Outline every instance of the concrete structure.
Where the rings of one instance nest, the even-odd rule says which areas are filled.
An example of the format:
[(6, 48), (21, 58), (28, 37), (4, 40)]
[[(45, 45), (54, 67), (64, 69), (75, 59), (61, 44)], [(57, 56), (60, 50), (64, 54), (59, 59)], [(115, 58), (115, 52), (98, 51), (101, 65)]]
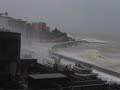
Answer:
[(21, 37), (20, 33), (3, 32), (2, 32), (0, 32), (0, 83), (2, 79), (3, 80), (8, 80), (12, 77), (15, 77), (17, 72), (17, 65), (19, 61), (20, 57), (20, 45)]
[(67, 76), (63, 74), (59, 73), (51, 73), (47, 74), (37, 74), (29, 75), (28, 78), (28, 83), (29, 81), (28, 86), (29, 88), (40, 89), (46, 89), (51, 88), (55, 88), (56, 84), (57, 85), (61, 86), (65, 84), (67, 80)]

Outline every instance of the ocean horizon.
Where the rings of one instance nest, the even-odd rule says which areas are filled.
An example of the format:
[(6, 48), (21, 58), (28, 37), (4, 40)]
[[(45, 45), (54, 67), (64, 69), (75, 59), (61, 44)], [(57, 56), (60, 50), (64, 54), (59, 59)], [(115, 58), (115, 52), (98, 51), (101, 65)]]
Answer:
[(74, 39), (78, 40), (83, 39), (95, 40), (102, 41), (106, 41), (113, 42), (120, 43), (120, 38), (119, 40), (120, 36), (119, 33), (108, 33), (110, 32), (106, 33), (102, 32), (103, 33), (93, 32), (68, 32), (69, 35), (70, 33), (70, 37), (71, 35)]

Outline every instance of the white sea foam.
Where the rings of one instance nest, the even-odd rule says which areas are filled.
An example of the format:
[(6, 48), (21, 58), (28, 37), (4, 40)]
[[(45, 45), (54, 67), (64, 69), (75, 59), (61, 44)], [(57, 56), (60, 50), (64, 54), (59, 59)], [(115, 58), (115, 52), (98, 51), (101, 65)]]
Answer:
[(93, 72), (94, 73), (98, 73), (98, 78), (102, 78), (100, 79), (107, 81), (109, 83), (116, 83), (120, 84), (120, 78), (110, 75), (106, 73), (104, 73), (94, 69)]
[(96, 42), (107, 43), (109, 41), (100, 40), (92, 38), (83, 38), (85, 39), (81, 39), (79, 40), (84, 40), (88, 42)]
[(55, 44), (53, 43), (41, 43), (33, 40), (29, 40), (26, 39), (22, 40), (21, 49), (21, 58), (30, 58), (28, 59), (34, 58), (38, 60), (38, 63), (43, 63), (43, 59), (49, 56), (49, 53), (48, 52), (50, 48)]
[[(95, 65), (111, 70), (118, 72), (120, 72), (120, 44), (118, 43), (109, 42), (100, 40), (97, 40), (81, 39), (84, 40), (91, 42), (100, 42), (98, 43), (87, 43), (81, 44), (77, 46), (65, 48), (62, 48), (58, 49), (57, 53), (58, 53), (65, 56), (72, 58), (79, 61), (79, 60), (85, 62)], [(101, 77), (101, 78), (110, 82), (111, 82), (111, 81), (120, 83), (120, 78), (118, 78), (114, 76), (109, 75), (105, 73), (97, 71), (98, 70), (94, 70), (95, 73), (99, 73), (99, 77)]]

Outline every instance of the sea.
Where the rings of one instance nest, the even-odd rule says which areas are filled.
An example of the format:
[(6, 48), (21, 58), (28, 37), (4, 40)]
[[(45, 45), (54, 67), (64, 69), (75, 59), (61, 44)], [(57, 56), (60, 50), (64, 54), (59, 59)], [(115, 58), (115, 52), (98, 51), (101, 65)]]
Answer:
[[(77, 41), (81, 40), (85, 40), (89, 42), (99, 42), (99, 44), (95, 44), (91, 43), (83, 45), (82, 44), (80, 45), (67, 48), (60, 48), (56, 51), (59, 53), (78, 60), (83, 60), (85, 62), (91, 63), (97, 65), (98, 65), (107, 69), (114, 70), (112, 71), (120, 72), (120, 44), (119, 35), (105, 34), (87, 33), (68, 33), (68, 35)], [(50, 57), (49, 50), (57, 43), (41, 43), (38, 41), (36, 41), (29, 39), (30, 40), (23, 38), (21, 44), (21, 58), (27, 59), (36, 58), (38, 61), (38, 63), (44, 64), (44, 61), (45, 59)], [(120, 83), (120, 79), (117, 77), (112, 76), (102, 72), (95, 70), (94, 69), (94, 73), (99, 73), (99, 77), (110, 82), (115, 82)], [(61, 59), (61, 64), (69, 65), (74, 63), (67, 61), (63, 59), (62, 61)], [(106, 44), (103, 44), (104, 43)]]
[[(81, 61), (85, 62), (105, 68), (116, 72), (120, 73), (120, 41), (119, 37), (120, 39), (119, 33), (115, 34), (117, 33), (94, 33), (96, 32), (92, 33), (84, 33), (80, 32), (82, 33), (69, 33), (69, 36), (73, 37), (74, 39), (78, 41), (80, 40), (84, 40), (90, 42), (85, 44), (80, 44), (76, 46), (74, 46), (67, 48), (62, 48), (58, 49), (59, 54), (65, 55), (65, 56), (73, 58), (77, 60), (81, 60)], [(101, 77), (101, 78), (110, 82), (116, 82), (120, 83), (120, 78), (112, 76), (102, 72), (95, 70), (94, 71), (94, 72), (99, 73), (99, 77)]]

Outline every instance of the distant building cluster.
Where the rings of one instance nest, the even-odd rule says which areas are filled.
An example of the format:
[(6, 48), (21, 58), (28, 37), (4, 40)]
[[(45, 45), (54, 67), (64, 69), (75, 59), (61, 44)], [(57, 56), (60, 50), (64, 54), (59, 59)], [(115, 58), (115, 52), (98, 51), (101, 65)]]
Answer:
[(7, 12), (3, 13), (0, 13), (0, 30), (8, 31), (13, 32), (21, 33), (21, 38), (23, 41), (25, 37), (26, 38), (33, 40), (32, 39), (42, 42), (61, 42), (70, 41), (73, 39), (68, 37), (67, 38), (67, 33), (62, 32), (56, 28), (55, 30), (50, 31), (50, 27), (44, 22), (34, 22), (28, 23), (27, 21), (20, 19), (16, 19), (12, 17), (9, 16)]
[(40, 35), (38, 34), (43, 31), (48, 31), (50, 29), (46, 24), (45, 22), (38, 22), (28, 23), (28, 22), (21, 19), (16, 19), (7, 15), (9, 14), (6, 12), (4, 13), (0, 13), (0, 29), (7, 30), (12, 31), (10, 32), (15, 32), (22, 33), (22, 36), (25, 37), (32, 37), (32, 39), (35, 38), (35, 39), (39, 38)]

